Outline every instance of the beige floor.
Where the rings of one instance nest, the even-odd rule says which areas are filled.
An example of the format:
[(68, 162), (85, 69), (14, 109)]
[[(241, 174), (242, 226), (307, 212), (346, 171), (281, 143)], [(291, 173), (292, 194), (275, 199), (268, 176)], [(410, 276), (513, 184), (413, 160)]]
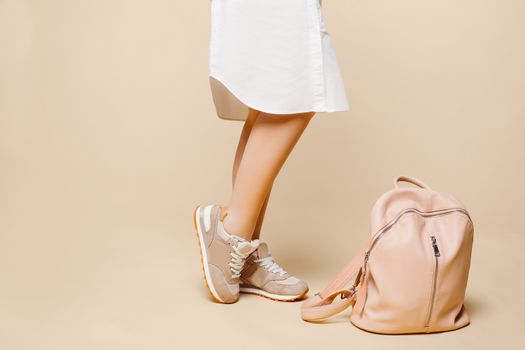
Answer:
[[(65, 216), (56, 221), (48, 215), (36, 216), (31, 221), (18, 224), (27, 228), (11, 226), (11, 234), (2, 235), (2, 246), (10, 248), (1, 255), (2, 265), (0, 329), (1, 349), (224, 349), (249, 347), (255, 349), (319, 349), (328, 347), (356, 347), (399, 349), (466, 349), (514, 349), (524, 338), (524, 286), (522, 268), (525, 262), (522, 252), (523, 236), (516, 232), (488, 232), (478, 227), (466, 303), (472, 318), (472, 324), (458, 331), (441, 334), (417, 336), (385, 336), (366, 333), (355, 328), (348, 321), (348, 311), (322, 324), (306, 323), (299, 318), (299, 303), (281, 303), (250, 295), (242, 295), (238, 303), (231, 305), (216, 304), (210, 299), (201, 274), (198, 249), (191, 221), (191, 207), (186, 207), (186, 220), (164, 225), (141, 226), (136, 219), (130, 222), (134, 227), (108, 227), (104, 221), (94, 222), (88, 217), (82, 220)], [(279, 222), (270, 216), (267, 223), (267, 239), (277, 259), (291, 272), (308, 280), (313, 293), (323, 287), (336, 269), (356, 247), (349, 240), (356, 232), (345, 231), (340, 244), (324, 245), (322, 251), (314, 249), (321, 233), (312, 231), (290, 232), (288, 238), (278, 235)], [(308, 238), (302, 246), (293, 243), (301, 234)]]

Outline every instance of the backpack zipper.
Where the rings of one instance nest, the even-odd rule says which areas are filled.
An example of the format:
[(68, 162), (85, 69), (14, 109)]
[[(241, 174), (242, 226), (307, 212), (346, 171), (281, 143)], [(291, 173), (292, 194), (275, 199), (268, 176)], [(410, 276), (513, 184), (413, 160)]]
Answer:
[(454, 212), (460, 212), (467, 216), (468, 220), (472, 222), (470, 216), (466, 210), (462, 208), (458, 208), (440, 209), (432, 211), (425, 212), (419, 210), (415, 208), (407, 208), (397, 215), (393, 220), (382, 227), (379, 231), (375, 233), (372, 239), (372, 242), (369, 248), (365, 253), (364, 257), (362, 278), (364, 279), (366, 276), (367, 268), (367, 264), (369, 259), (370, 253), (373, 248), (383, 235), (386, 232), (401, 218), (404, 214), (413, 212), (425, 217), (437, 216), (442, 215), (448, 214)]
[(433, 279), (431, 297), (429, 304), (429, 308), (424, 328), (428, 328), (429, 326), (431, 317), (434, 305), (435, 299), (437, 279), (438, 267), (438, 258), (440, 255), (439, 247), (438, 247), (435, 236), (430, 236), (431, 240), (432, 246), (434, 253), (434, 266)]

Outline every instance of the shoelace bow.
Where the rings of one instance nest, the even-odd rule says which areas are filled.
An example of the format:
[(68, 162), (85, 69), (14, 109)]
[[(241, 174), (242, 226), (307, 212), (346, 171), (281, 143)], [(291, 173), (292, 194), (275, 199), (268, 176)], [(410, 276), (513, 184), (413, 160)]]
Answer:
[(261, 266), (271, 272), (280, 274), (281, 276), (285, 274), (286, 274), (286, 272), (282, 267), (277, 264), (272, 256), (267, 256), (267, 257), (254, 260), (254, 262), (258, 262)]

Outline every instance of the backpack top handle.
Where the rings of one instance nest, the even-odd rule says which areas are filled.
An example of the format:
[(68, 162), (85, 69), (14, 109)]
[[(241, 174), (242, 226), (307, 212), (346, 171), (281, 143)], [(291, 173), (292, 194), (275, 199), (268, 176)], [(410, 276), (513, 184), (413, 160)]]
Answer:
[(411, 183), (420, 187), (424, 189), (432, 190), (431, 187), (422, 181), (411, 176), (405, 175), (398, 175), (394, 180), (394, 186), (399, 189), (399, 182), (402, 182), (400, 181)]

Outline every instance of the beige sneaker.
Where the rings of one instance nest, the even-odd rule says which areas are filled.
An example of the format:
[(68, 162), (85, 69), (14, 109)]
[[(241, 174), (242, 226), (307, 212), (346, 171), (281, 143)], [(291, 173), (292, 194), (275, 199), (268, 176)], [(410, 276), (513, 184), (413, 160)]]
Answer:
[(274, 259), (269, 252), (267, 244), (262, 241), (256, 250), (247, 258), (244, 268), (241, 273), (241, 277), (240, 292), (259, 295), (273, 300), (282, 301), (292, 301), (303, 298), (309, 290), (308, 286), (304, 281), (292, 276), (276, 263)]
[(259, 241), (255, 240), (250, 241), (234, 235), (229, 234), (225, 231), (220, 218), (221, 207), (218, 205), (210, 204), (197, 206), (194, 211), (194, 224), (198, 239), (200, 249), (202, 266), (207, 287), (213, 297), (218, 301), (222, 303), (232, 303), (237, 301), (239, 297), (239, 292), (240, 274), (244, 266), (246, 258), (257, 248)]

